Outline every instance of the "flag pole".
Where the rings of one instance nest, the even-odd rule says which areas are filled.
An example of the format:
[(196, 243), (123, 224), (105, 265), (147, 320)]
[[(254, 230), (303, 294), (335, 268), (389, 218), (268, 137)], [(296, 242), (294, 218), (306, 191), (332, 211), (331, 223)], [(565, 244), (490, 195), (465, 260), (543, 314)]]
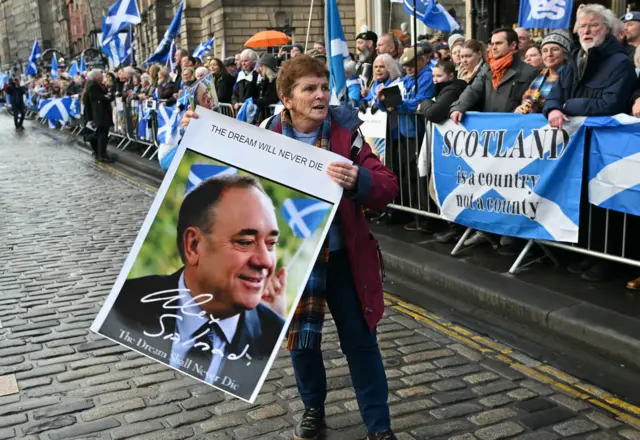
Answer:
[(313, 8), (314, 4), (314, 0), (311, 0), (311, 4), (310, 8), (308, 24), (307, 31), (306, 39), (305, 44), (305, 53), (307, 50), (309, 41), (310, 29), (311, 25)]
[[(414, 42), (414, 55), (415, 71), (414, 86), (415, 94), (417, 97), (419, 88), (418, 81), (418, 64), (417, 41), (417, 15), (416, 10), (417, 4), (417, 0), (413, 0), (413, 12), (414, 36), (413, 34)], [(431, 1), (436, 1), (434, 0), (428, 0)]]

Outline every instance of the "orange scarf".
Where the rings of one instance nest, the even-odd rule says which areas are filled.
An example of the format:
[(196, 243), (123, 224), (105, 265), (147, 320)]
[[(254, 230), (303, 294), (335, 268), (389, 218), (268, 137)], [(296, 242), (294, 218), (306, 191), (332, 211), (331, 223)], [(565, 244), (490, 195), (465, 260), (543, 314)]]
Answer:
[(513, 62), (513, 56), (517, 51), (513, 51), (502, 57), (498, 59), (494, 59), (492, 53), (490, 53), (488, 59), (492, 73), (492, 83), (495, 90), (497, 90), (499, 85), (507, 70), (512, 66)]

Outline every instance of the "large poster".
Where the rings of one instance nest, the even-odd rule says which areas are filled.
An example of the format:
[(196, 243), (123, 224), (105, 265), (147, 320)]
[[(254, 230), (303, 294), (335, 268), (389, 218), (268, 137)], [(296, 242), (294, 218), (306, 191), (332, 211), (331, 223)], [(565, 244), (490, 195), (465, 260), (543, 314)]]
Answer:
[(436, 193), (443, 217), (448, 220), (483, 231), (515, 237), (556, 241), (578, 242), (579, 211), (585, 137), (584, 118), (573, 118), (560, 130), (551, 128), (543, 115), (468, 113), (459, 125), (449, 120), (443, 124), (433, 124), (432, 143), (433, 168)]
[(114, 286), (92, 327), (94, 331), (177, 370), (249, 402), (254, 401), (282, 342), (298, 301), (324, 241), (342, 195), (342, 188), (333, 182), (326, 172), (328, 163), (347, 160), (330, 152), (307, 145), (198, 107), (199, 119), (192, 121), (188, 129)]

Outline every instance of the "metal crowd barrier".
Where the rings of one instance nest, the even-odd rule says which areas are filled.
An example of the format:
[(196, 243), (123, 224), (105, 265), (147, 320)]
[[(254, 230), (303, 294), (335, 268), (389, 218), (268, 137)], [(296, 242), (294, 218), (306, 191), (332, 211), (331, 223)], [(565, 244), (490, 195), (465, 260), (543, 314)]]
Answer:
[[(547, 257), (556, 265), (559, 264), (550, 247), (605, 260), (640, 267), (640, 251), (635, 252), (638, 234), (640, 236), (640, 217), (594, 206), (589, 203), (587, 190), (588, 180), (585, 170), (581, 199), (579, 243), (572, 244), (542, 240), (528, 240), (510, 268), (509, 273), (515, 274), (527, 266)], [(396, 173), (401, 188), (397, 198), (389, 207), (393, 209), (446, 222), (440, 215), (440, 211), (434, 192), (430, 190), (432, 170), (431, 153), (431, 125), (420, 115), (399, 115), (395, 112), (388, 115), (387, 134), (385, 149), (385, 164)], [(473, 247), (463, 245), (475, 230), (468, 227), (451, 252), (454, 257)], [(543, 255), (525, 262), (526, 257), (536, 245), (543, 251)], [(585, 160), (584, 169), (588, 171), (589, 143), (585, 147)], [(487, 238), (495, 249), (499, 246), (488, 233)], [(415, 127), (410, 134), (408, 118), (412, 118)], [(402, 132), (410, 136), (400, 135), (400, 128), (404, 124)]]

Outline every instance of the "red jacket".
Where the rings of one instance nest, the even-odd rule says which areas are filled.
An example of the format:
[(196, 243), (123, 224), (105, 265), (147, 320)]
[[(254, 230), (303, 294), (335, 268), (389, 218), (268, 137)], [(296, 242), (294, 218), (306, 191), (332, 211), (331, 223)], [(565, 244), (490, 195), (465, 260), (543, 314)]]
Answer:
[[(399, 190), (397, 179), (393, 172), (384, 165), (372, 151), (369, 145), (365, 143), (356, 158), (351, 157), (352, 139), (354, 133), (362, 123), (357, 116), (357, 111), (342, 106), (341, 108), (331, 108), (332, 118), (330, 145), (330, 151), (352, 160), (360, 168), (356, 194), (344, 193), (337, 210), (343, 244), (348, 254), (354, 282), (360, 300), (362, 312), (369, 327), (372, 332), (384, 314), (383, 290), (380, 264), (378, 242), (370, 231), (363, 209), (381, 210), (396, 198)], [(270, 125), (271, 130), (281, 134), (283, 129), (278, 116)]]

